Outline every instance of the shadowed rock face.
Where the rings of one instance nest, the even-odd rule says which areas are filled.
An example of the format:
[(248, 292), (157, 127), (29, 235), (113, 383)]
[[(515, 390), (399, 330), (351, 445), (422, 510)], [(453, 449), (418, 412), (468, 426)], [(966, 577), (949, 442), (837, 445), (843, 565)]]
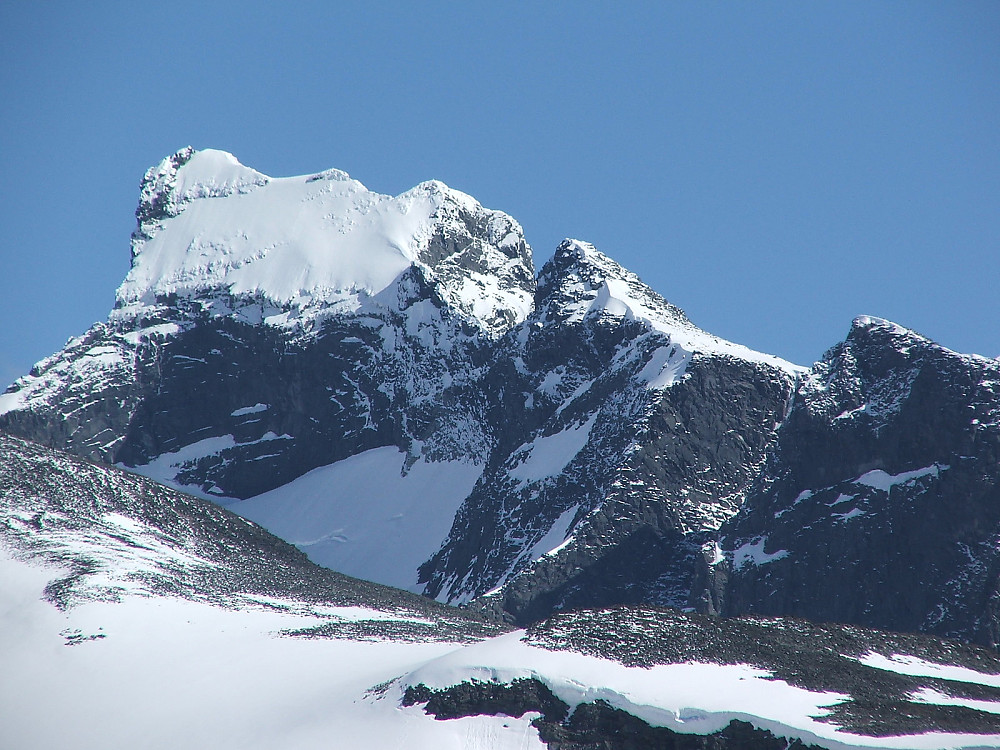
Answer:
[(998, 421), (1000, 366), (995, 360), (955, 354), (911, 332), (884, 321), (859, 318), (845, 342), (831, 350), (799, 389), (759, 489), (748, 498), (742, 512), (722, 529), (725, 545), (734, 554), (724, 611), (789, 615), (953, 636), (993, 646), (998, 642), (1000, 579), (1000, 425)]
[[(529, 623), (559, 609), (641, 602), (687, 607), (703, 544), (739, 507), (761, 468), (794, 387), (794, 374), (781, 366), (710, 349), (683, 355), (684, 333), (692, 327), (682, 312), (645, 287), (636, 277), (589, 246), (567, 241), (541, 271), (534, 313), (496, 346), (496, 363), (483, 381), (488, 403), (497, 405), (487, 416), (499, 439), (483, 476), (461, 509), (441, 550), (420, 569), (428, 594), (461, 601), (502, 588), (484, 600), (484, 606), (509, 614), (519, 623)], [(557, 438), (575, 433), (584, 436), (561, 470), (534, 476), (525, 468)], [(627, 285), (632, 302), (656, 322), (600, 306), (607, 289)], [(683, 360), (676, 381), (653, 389), (647, 379), (653, 363)], [(553, 527), (566, 533), (545, 537)]]
[[(685, 379), (647, 402), (641, 416), (615, 425), (618, 435), (636, 430), (628, 450), (590, 484), (590, 503), (582, 509), (590, 513), (577, 529), (573, 542), (557, 554), (545, 556), (531, 564), (488, 603), (513, 615), (519, 623), (530, 623), (555, 610), (624, 603), (652, 603), (686, 608), (698, 592), (692, 591), (703, 550), (723, 522), (738, 510), (762, 463), (784, 411), (793, 383), (785, 375), (738, 360), (705, 357), (694, 360), (687, 368)], [(558, 508), (571, 508), (586, 496), (583, 481), (553, 487), (543, 499)], [(607, 454), (598, 450), (580, 474), (598, 465)]]

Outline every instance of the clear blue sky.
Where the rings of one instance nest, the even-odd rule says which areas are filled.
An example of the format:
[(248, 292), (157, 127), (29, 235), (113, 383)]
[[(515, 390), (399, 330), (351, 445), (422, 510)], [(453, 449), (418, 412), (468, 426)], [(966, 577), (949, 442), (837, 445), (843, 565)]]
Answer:
[(857, 314), (885, 316), (959, 350), (1000, 356), (1000, 2), (537, 3), (482, 10), (481, 4), (344, 2), (181, 2), (164, 3), (3, 3), (0, 14), (0, 378), (5, 384), (106, 314), (127, 268), (138, 182), (146, 168), (183, 145), (223, 148), (262, 172), (281, 177), (339, 167), (379, 192), (397, 193), (425, 179), (438, 178), (521, 220), (540, 266), (565, 235), (588, 240), (635, 272), (703, 327), (722, 336), (808, 365), (841, 338)]

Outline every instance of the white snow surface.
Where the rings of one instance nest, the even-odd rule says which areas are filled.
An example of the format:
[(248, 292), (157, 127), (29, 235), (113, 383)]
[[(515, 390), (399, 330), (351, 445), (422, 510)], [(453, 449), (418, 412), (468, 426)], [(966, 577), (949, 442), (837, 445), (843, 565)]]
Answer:
[(735, 569), (739, 570), (749, 565), (760, 566), (787, 557), (789, 553), (785, 550), (778, 550), (772, 553), (765, 553), (764, 548), (767, 541), (767, 537), (759, 537), (734, 550), (733, 555), (733, 564)]
[[(385, 288), (416, 259), (417, 233), (428, 228), (435, 201), (426, 191), (413, 190), (395, 199), (369, 192), (361, 183), (338, 175), (311, 181), (306, 177), (254, 180), (248, 177), (259, 174), (242, 166), (229, 154), (210, 150), (197, 152), (177, 173), (177, 193), (184, 209), (140, 248), (131, 270), (118, 291), (118, 303), (123, 306), (149, 300), (148, 296), (190, 292), (209, 285), (227, 286), (234, 294), (259, 292), (275, 302), (289, 302), (300, 297), (337, 290), (363, 290), (373, 294)], [(221, 185), (243, 189), (222, 190)]]
[(557, 433), (537, 437), (517, 450), (512, 459), (519, 461), (508, 473), (510, 477), (516, 480), (522, 485), (559, 474), (585, 446), (598, 415), (594, 413), (584, 422), (573, 425)]
[[(42, 589), (56, 572), (19, 562), (0, 549), (0, 695), (0, 745), (20, 750), (136, 748), (151, 750), (206, 748), (217, 750), (367, 750), (407, 747), (416, 750), (541, 750), (544, 746), (526, 718), (474, 717), (448, 722), (433, 721), (417, 707), (402, 710), (396, 701), (376, 699), (366, 691), (457, 647), (446, 643), (367, 642), (279, 637), (276, 631), (320, 624), (322, 619), (261, 609), (233, 610), (179, 599), (127, 597), (122, 603), (88, 603), (62, 613), (40, 599)], [(66, 645), (74, 633), (84, 639), (75, 645)]]
[(392, 446), (371, 450), (316, 469), (276, 489), (231, 505), (229, 509), (259, 524), (303, 550), (315, 562), (343, 573), (417, 592), (417, 568), (437, 551), (449, 532), (457, 510), (480, 476), (483, 467), (464, 462), (430, 462), (420, 459), (403, 475), (405, 455)]
[(854, 483), (863, 485), (887, 492), (894, 486), (911, 483), (920, 478), (927, 476), (940, 477), (940, 472), (950, 467), (946, 465), (934, 464), (930, 466), (894, 475), (889, 474), (882, 470), (878, 469), (870, 471), (854, 480)]
[(579, 505), (574, 505), (561, 513), (549, 530), (532, 548), (528, 556), (530, 560), (535, 561), (547, 555), (553, 555), (557, 553), (572, 541), (571, 525), (580, 507)]
[[(149, 463), (132, 468), (120, 464), (119, 468), (139, 473), (156, 481), (200, 497), (206, 497), (197, 486), (185, 485), (177, 480), (177, 475), (186, 467), (201, 459), (218, 454), (225, 450), (235, 447), (236, 443), (234, 436), (229, 434), (226, 435), (206, 438), (184, 446), (175, 451), (160, 454)], [(214, 500), (218, 498), (208, 498)]]
[(972, 709), (996, 714), (1000, 713), (1000, 702), (974, 699), (951, 696), (931, 688), (923, 688), (910, 695), (910, 701), (930, 704), (948, 706), (963, 706)]
[(934, 663), (910, 655), (900, 654), (885, 655), (873, 652), (860, 656), (857, 660), (868, 666), (907, 675), (923, 677), (933, 677), (1000, 688), (1000, 675), (980, 672), (966, 667)]
[[(612, 661), (567, 651), (548, 651), (523, 642), (523, 630), (469, 645), (284, 637), (279, 631), (311, 627), (335, 615), (343, 619), (388, 619), (390, 614), (356, 607), (304, 608), (279, 611), (251, 605), (225, 608), (202, 602), (156, 596), (124, 595), (119, 603), (89, 601), (61, 612), (40, 598), (46, 584), (67, 571), (25, 562), (0, 546), (0, 721), (2, 744), (19, 750), (141, 748), (211, 747), (215, 750), (298, 750), (410, 748), (414, 750), (542, 750), (530, 713), (523, 717), (483, 716), (444, 721), (432, 720), (417, 706), (402, 708), (399, 701), (406, 686), (420, 683), (443, 688), (467, 680), (537, 678), (570, 704), (601, 699), (655, 724), (683, 732), (710, 732), (735, 719), (833, 749), (867, 747), (934, 749), (995, 746), (1000, 737), (935, 733), (903, 737), (876, 738), (853, 735), (818, 720), (842, 695), (809, 691), (769, 678), (769, 673), (751, 666), (691, 663), (634, 668)], [(944, 700), (926, 692), (913, 697), (916, 701)]]
[[(287, 322), (287, 308), (316, 309), (333, 306), (342, 311), (357, 310), (368, 299), (389, 287), (409, 267), (419, 262), (419, 256), (441, 216), (457, 209), (490, 213), (497, 232), (509, 225), (513, 230), (499, 242), (519, 241), (520, 226), (504, 213), (487, 211), (473, 198), (436, 181), (425, 182), (395, 197), (375, 193), (337, 169), (310, 176), (272, 178), (241, 165), (231, 154), (211, 149), (197, 152), (176, 171), (172, 188), (170, 159), (158, 166), (157, 190), (168, 191), (175, 215), (163, 218), (143, 237), (133, 241), (133, 266), (117, 292), (115, 317), (132, 317), (164, 295), (197, 296), (218, 290), (264, 300), (277, 307), (261, 314), (271, 325)], [(446, 295), (479, 321), (492, 320), (500, 309), (513, 311), (519, 320), (528, 315), (531, 294), (522, 289), (503, 289), (490, 276), (473, 272)], [(501, 272), (513, 262), (495, 248), (482, 249)], [(224, 315), (236, 312), (216, 305)]]

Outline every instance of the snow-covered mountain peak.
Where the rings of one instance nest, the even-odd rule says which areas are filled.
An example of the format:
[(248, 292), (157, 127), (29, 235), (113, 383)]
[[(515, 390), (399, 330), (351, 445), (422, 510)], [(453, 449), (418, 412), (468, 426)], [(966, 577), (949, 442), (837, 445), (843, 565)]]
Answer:
[(598, 314), (604, 310), (612, 314), (667, 321), (678, 325), (688, 321), (683, 311), (669, 303), (641, 281), (639, 277), (599, 251), (593, 244), (574, 239), (565, 239), (557, 248), (551, 260), (545, 264), (539, 275), (535, 306), (543, 317), (571, 322), (580, 320), (589, 314)]
[(301, 177), (272, 178), (243, 165), (228, 152), (184, 148), (149, 170), (143, 180), (132, 247), (133, 267), (118, 291), (116, 306), (118, 318), (133, 318), (172, 299), (194, 299), (205, 309), (207, 299), (213, 315), (232, 313), (241, 298), (273, 308), (275, 314), (297, 310), (356, 310), (395, 282), (410, 266), (422, 265), (443, 299), (478, 328), (490, 334), (501, 333), (530, 313), (535, 273), (520, 224), (502, 212), (485, 209), (473, 198), (438, 181), (425, 182), (395, 197), (374, 193), (339, 169)]
[(420, 183), (404, 193), (400, 197), (406, 196), (431, 195), (443, 202), (447, 201), (471, 211), (482, 208), (481, 204), (473, 197), (459, 190), (452, 188), (440, 180), (432, 179)]
[(176, 170), (174, 190), (180, 203), (200, 198), (209, 197), (221, 197), (239, 192), (247, 192), (270, 182), (269, 177), (251, 168), (244, 166), (231, 153), (214, 149), (192, 151), (187, 161)]
[(140, 199), (136, 214), (138, 225), (133, 241), (133, 256), (142, 250), (144, 239), (149, 239), (158, 227), (158, 221), (177, 215), (186, 203), (197, 198), (226, 196), (236, 192), (246, 192), (267, 183), (270, 178), (243, 165), (230, 153), (213, 149), (197, 151), (188, 145), (145, 172), (140, 188)]
[(539, 276), (536, 298), (536, 315), (543, 324), (554, 322), (567, 323), (581, 322), (586, 319), (604, 319), (636, 322), (669, 337), (670, 341), (689, 353), (728, 356), (755, 362), (762, 362), (794, 375), (806, 369), (774, 356), (760, 353), (741, 345), (730, 342), (703, 331), (690, 321), (683, 310), (669, 302), (642, 281), (639, 277), (596, 249), (591, 243), (566, 238), (558, 247), (553, 257), (543, 268)]

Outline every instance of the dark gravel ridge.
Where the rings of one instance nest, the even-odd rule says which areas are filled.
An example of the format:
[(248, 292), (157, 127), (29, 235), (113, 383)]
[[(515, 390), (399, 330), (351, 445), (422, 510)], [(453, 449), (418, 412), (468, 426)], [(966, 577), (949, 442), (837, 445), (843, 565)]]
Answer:
[(931, 688), (949, 696), (1000, 702), (1000, 688), (939, 678), (909, 676), (870, 667), (855, 659), (869, 653), (910, 655), (937, 664), (961, 666), (991, 675), (1000, 675), (1000, 654), (961, 642), (920, 635), (883, 632), (854, 626), (814, 623), (802, 620), (752, 617), (722, 618), (653, 607), (619, 608), (558, 614), (529, 628), (524, 639), (531, 644), (553, 650), (571, 650), (639, 667), (694, 661), (724, 664), (746, 664), (773, 672), (775, 678), (811, 691), (832, 691), (851, 695), (849, 700), (835, 706), (825, 719), (853, 732), (878, 736), (936, 731), (984, 733), (1000, 733), (1000, 715), (958, 706), (945, 706), (912, 702), (908, 696), (922, 688)]
[(540, 739), (552, 750), (647, 750), (652, 747), (661, 750), (809, 750), (818, 746), (803, 744), (800, 740), (778, 737), (769, 731), (758, 729), (746, 722), (734, 720), (721, 730), (708, 735), (678, 733), (666, 727), (656, 727), (603, 701), (580, 704), (573, 708), (553, 694), (546, 685), (535, 679), (519, 679), (507, 684), (472, 680), (441, 690), (433, 690), (422, 684), (408, 687), (402, 701), (404, 707), (424, 703), (424, 711), (439, 720), (444, 720), (477, 715), (501, 715), (519, 717), (530, 711), (542, 714), (530, 723), (538, 730)]

